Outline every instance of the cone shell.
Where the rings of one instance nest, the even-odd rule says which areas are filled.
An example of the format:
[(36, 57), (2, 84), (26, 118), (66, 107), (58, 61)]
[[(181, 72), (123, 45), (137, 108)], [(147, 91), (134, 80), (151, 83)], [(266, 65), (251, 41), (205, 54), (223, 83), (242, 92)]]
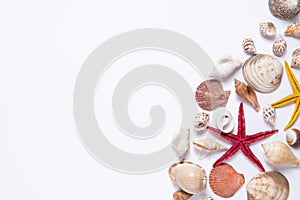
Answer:
[(245, 62), (243, 65), (243, 74), (244, 78), (248, 85), (252, 87), (257, 91), (264, 93), (269, 93), (277, 89), (279, 86), (281, 82), (283, 71), (283, 67), (280, 61), (274, 57), (270, 55), (262, 54), (258, 54), (251, 57), (247, 60)]
[(292, 60), (291, 67), (296, 68), (300, 68), (300, 48), (299, 48), (295, 50), (292, 55)]
[(262, 146), (265, 152), (265, 156), (268, 162), (272, 163), (273, 164), (285, 164), (293, 166), (298, 166), (300, 165), (300, 161), (294, 154), (290, 148), (285, 143), (277, 141), (269, 143), (265, 144), (262, 144)]
[(248, 54), (252, 55), (256, 53), (256, 49), (254, 43), (254, 41), (250, 38), (244, 38), (242, 43), (244, 51)]
[(173, 194), (173, 200), (188, 200), (192, 195), (193, 194), (189, 194), (181, 190), (177, 191)]
[(289, 183), (285, 176), (280, 173), (281, 172), (273, 171), (269, 171), (267, 172), (263, 172), (258, 174), (252, 178), (249, 182), (246, 187), (247, 191), (247, 199), (250, 200), (287, 200), (289, 195)]
[(270, 105), (263, 107), (263, 115), (264, 119), (272, 125), (274, 126), (275, 125), (276, 115), (275, 108)]
[(232, 74), (234, 71), (242, 66), (242, 62), (236, 59), (235, 59), (230, 56), (227, 55), (218, 60), (216, 64), (215, 69), (212, 74), (211, 76), (214, 77), (221, 77), (223, 78), (228, 76)]
[(205, 110), (211, 111), (218, 107), (226, 105), (229, 97), (230, 95), (230, 91), (225, 91), (223, 90), (221, 82), (217, 80), (209, 80), (202, 82), (197, 88), (195, 95), (196, 101), (199, 106), (200, 107)]
[(177, 155), (181, 158), (183, 158), (186, 153), (190, 147), (190, 139), (189, 141), (190, 134), (190, 130), (188, 129), (180, 129), (180, 131), (178, 133), (174, 134), (172, 141), (172, 146), (175, 151), (176, 151)]
[(300, 130), (295, 128), (293, 128), (286, 131), (286, 140), (289, 145), (293, 145), (298, 144), (300, 143)]
[(290, 19), (295, 17), (299, 12), (300, 7), (299, 2), (298, 0), (269, 0), (269, 8), (272, 14), (276, 17), (282, 19)]
[(218, 129), (225, 133), (229, 133), (233, 130), (234, 126), (234, 122), (233, 118), (231, 114), (228, 110), (224, 109), (217, 113), (216, 118), (216, 125)]
[(259, 24), (261, 34), (265, 37), (267, 38), (271, 38), (275, 36), (276, 34), (276, 29), (275, 25), (271, 22), (264, 22)]
[(280, 35), (278, 39), (274, 41), (276, 42), (273, 43), (273, 52), (276, 56), (280, 57), (284, 55), (287, 49), (287, 43), (284, 38)]
[(194, 126), (197, 131), (205, 130), (208, 124), (209, 118), (209, 114), (204, 112), (202, 112), (198, 114), (195, 117), (194, 122)]
[(237, 191), (244, 183), (244, 176), (243, 174), (239, 174), (231, 165), (223, 163), (223, 164), (219, 165), (212, 169), (210, 174), (209, 177), (209, 183), (212, 190), (215, 194), (221, 197), (226, 198), (232, 197)]
[(292, 24), (287, 27), (285, 31), (285, 35), (294, 37), (299, 38), (300, 38), (300, 22), (296, 22)]
[(179, 187), (184, 191), (187, 193), (192, 194), (196, 194), (202, 192), (206, 187), (207, 180), (207, 176), (205, 171), (201, 166), (189, 161), (182, 161), (174, 164), (169, 168), (169, 175), (173, 182), (176, 182)]
[(234, 79), (236, 91), (237, 95), (244, 99), (258, 112), (260, 110), (260, 106), (258, 102), (256, 94), (252, 87), (251, 87), (240, 81), (236, 79)]
[(193, 144), (196, 148), (200, 150), (213, 151), (220, 151), (227, 150), (228, 148), (212, 139), (208, 138), (202, 138), (198, 139), (195, 139), (193, 142)]

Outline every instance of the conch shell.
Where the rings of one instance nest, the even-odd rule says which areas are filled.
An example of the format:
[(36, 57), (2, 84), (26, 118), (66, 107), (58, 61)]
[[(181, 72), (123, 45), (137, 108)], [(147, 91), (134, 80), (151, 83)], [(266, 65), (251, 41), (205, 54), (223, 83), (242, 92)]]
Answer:
[(260, 106), (258, 102), (256, 94), (254, 90), (251, 86), (249, 86), (242, 82), (236, 79), (234, 79), (236, 91), (237, 95), (244, 99), (248, 102), (249, 102), (252, 107), (258, 112), (260, 110)]
[(285, 35), (294, 37), (299, 38), (300, 38), (300, 22), (296, 22), (288, 26), (286, 30), (285, 31)]
[(242, 66), (242, 62), (236, 59), (234, 59), (230, 56), (227, 55), (221, 58), (221, 59), (217, 61), (215, 68), (215, 70), (213, 71), (211, 76), (214, 77), (219, 77), (223, 78), (228, 76), (232, 74), (234, 71)]
[(296, 157), (292, 151), (285, 143), (277, 141), (269, 143), (263, 144), (262, 145), (262, 146), (265, 152), (265, 154), (267, 161), (273, 164), (285, 164), (293, 166), (299, 166), (300, 164), (300, 159)]
[(189, 140), (190, 134), (190, 130), (188, 129), (180, 129), (180, 131), (178, 133), (174, 134), (172, 141), (172, 146), (173, 148), (176, 152), (180, 158), (180, 159), (183, 158), (186, 153), (190, 147), (190, 138)]
[(264, 22), (259, 24), (260, 28), (260, 31), (263, 36), (267, 38), (271, 38), (275, 36), (276, 34), (276, 29), (275, 25), (271, 22)]
[(253, 55), (256, 53), (256, 49), (254, 43), (254, 41), (250, 38), (244, 38), (242, 43), (244, 51), (248, 54)]
[(280, 35), (278, 39), (274, 42), (273, 47), (273, 52), (276, 56), (280, 57), (284, 55), (287, 49), (287, 43), (285, 39)]
[(193, 142), (193, 144), (196, 148), (200, 150), (213, 151), (220, 151), (227, 150), (228, 148), (212, 139), (208, 138), (202, 138), (198, 139), (195, 139)]
[(173, 195), (173, 200), (187, 200), (193, 195), (188, 193), (187, 193), (181, 190), (176, 191)]
[(292, 55), (292, 60), (291, 67), (296, 68), (300, 68), (300, 48), (299, 48), (295, 50)]
[(293, 145), (294, 145), (298, 143), (299, 145), (300, 141), (300, 130), (295, 128), (291, 128), (293, 129), (288, 129), (290, 130), (286, 131), (286, 140), (288, 144), (292, 146)]

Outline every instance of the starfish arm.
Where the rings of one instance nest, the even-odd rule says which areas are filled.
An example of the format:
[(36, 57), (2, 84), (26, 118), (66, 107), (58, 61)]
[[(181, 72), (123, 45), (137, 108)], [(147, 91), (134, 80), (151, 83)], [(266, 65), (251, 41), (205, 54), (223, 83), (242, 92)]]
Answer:
[(214, 167), (222, 163), (224, 163), (222, 162), (232, 157), (240, 148), (240, 144), (238, 143), (234, 143), (229, 150), (228, 150), (213, 164), (213, 168)]
[(261, 140), (270, 136), (278, 132), (277, 128), (276, 130), (272, 130), (260, 132), (252, 135), (247, 135), (245, 141), (248, 144), (253, 143), (257, 141)]
[(287, 104), (294, 102), (298, 99), (300, 98), (300, 93), (298, 92), (296, 93), (294, 93), (283, 98), (271, 104), (274, 108), (280, 107)]
[(297, 92), (295, 91), (300, 91), (300, 86), (297, 79), (296, 78), (289, 65), (285, 60), (285, 67), (289, 80), (294, 91)]
[(246, 133), (245, 130), (245, 121), (244, 112), (243, 103), (240, 103), (238, 118), (238, 135), (240, 139), (245, 138)]
[(218, 129), (217, 129), (213, 127), (207, 126), (207, 129), (214, 133), (216, 135), (226, 140), (233, 142), (237, 141), (236, 136), (236, 135), (230, 133), (226, 134), (228, 133), (224, 133)]
[(265, 171), (264, 167), (263, 166), (256, 156), (254, 154), (251, 149), (250, 149), (248, 145), (244, 145), (243, 143), (241, 150), (247, 158), (255, 164), (263, 171)]
[(300, 100), (296, 101), (295, 107), (291, 118), (287, 125), (285, 126), (284, 130), (288, 129), (295, 121), (297, 119), (300, 112)]

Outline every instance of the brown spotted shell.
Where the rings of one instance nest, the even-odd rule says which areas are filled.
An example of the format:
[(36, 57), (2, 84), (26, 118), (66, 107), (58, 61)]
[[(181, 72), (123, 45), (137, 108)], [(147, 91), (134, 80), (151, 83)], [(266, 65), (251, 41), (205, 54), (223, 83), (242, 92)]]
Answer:
[(209, 177), (209, 183), (212, 190), (215, 194), (221, 197), (226, 198), (232, 197), (237, 191), (244, 183), (245, 182), (243, 174), (239, 174), (231, 165), (224, 163), (222, 164), (217, 166), (211, 170)]
[(203, 82), (197, 87), (197, 89), (195, 95), (196, 101), (199, 106), (200, 107), (205, 110), (211, 111), (218, 107), (226, 105), (231, 92), (229, 91), (224, 91), (221, 82), (217, 80), (207, 80)]
[(287, 43), (285, 39), (280, 35), (278, 39), (273, 43), (273, 52), (276, 56), (280, 57), (284, 55), (287, 49)]
[(269, 0), (269, 8), (272, 14), (276, 17), (282, 19), (290, 19), (294, 17), (298, 14), (300, 9), (300, 5), (299, 0)]

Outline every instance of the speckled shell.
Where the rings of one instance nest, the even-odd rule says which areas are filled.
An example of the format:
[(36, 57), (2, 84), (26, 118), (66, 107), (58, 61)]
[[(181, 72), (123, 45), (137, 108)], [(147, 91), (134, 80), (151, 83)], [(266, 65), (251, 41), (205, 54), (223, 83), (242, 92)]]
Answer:
[(264, 22), (259, 24), (261, 34), (265, 37), (268, 38), (273, 38), (276, 34), (276, 29), (275, 25), (271, 22)]
[(299, 0), (269, 0), (269, 8), (272, 14), (276, 17), (282, 19), (290, 19), (294, 17), (299, 13), (300, 5)]
[(176, 152), (178, 156), (182, 159), (190, 147), (190, 139), (189, 141), (190, 134), (190, 130), (188, 129), (180, 129), (179, 132), (174, 134), (172, 141), (172, 147)]
[(229, 91), (225, 91), (223, 90), (221, 82), (217, 80), (208, 80), (203, 82), (197, 87), (197, 89), (195, 95), (196, 101), (199, 106), (200, 107), (205, 110), (211, 111), (218, 107), (226, 105), (231, 92)]
[(231, 165), (224, 163), (219, 165), (212, 169), (210, 174), (209, 177), (209, 183), (212, 190), (215, 194), (221, 197), (226, 198), (232, 197), (237, 191), (244, 183), (245, 182), (243, 174), (239, 174)]
[(250, 200), (287, 200), (289, 195), (290, 188), (289, 187), (289, 183), (285, 176), (280, 173), (281, 172), (273, 171), (269, 171), (267, 172), (262, 172), (253, 177), (249, 182), (246, 187), (247, 191), (247, 199)]
[(251, 57), (247, 60), (245, 62), (243, 65), (243, 74), (244, 78), (248, 85), (252, 86), (257, 91), (265, 93), (269, 93), (277, 89), (280, 85), (283, 72), (283, 67), (279, 60), (274, 57), (270, 55), (262, 54), (258, 54)]
[(292, 57), (291, 67), (298, 68), (300, 68), (300, 48), (297, 49), (293, 52)]
[(276, 42), (273, 43), (273, 52), (276, 56), (280, 57), (284, 55), (287, 49), (287, 43), (284, 38), (280, 35), (278, 39), (274, 41)]
[(286, 131), (286, 140), (288, 144), (292, 146), (292, 145), (299, 144), (300, 142), (300, 130), (295, 128), (293, 128)]
[(300, 38), (300, 22), (296, 22), (294, 23), (290, 25), (289, 25), (285, 31), (285, 35), (290, 36), (297, 38)]
[(169, 168), (169, 175), (173, 182), (176, 182), (179, 187), (184, 191), (187, 193), (192, 194), (196, 194), (201, 192), (206, 188), (207, 180), (207, 176), (205, 171), (201, 166), (189, 161), (182, 161), (174, 164)]
[(263, 107), (263, 115), (264, 119), (272, 125), (274, 126), (275, 124), (276, 117), (276, 113), (275, 108), (270, 105), (266, 105), (268, 106)]
[(200, 112), (202, 113), (198, 113), (195, 117), (194, 122), (194, 126), (197, 131), (205, 130), (208, 124), (209, 120), (209, 114), (204, 112)]
[(216, 116), (215, 121), (216, 119), (216, 125), (218, 129), (225, 133), (229, 133), (233, 130), (234, 126), (234, 120), (229, 110), (224, 109), (217, 113)]
[(256, 53), (256, 49), (254, 43), (254, 41), (250, 38), (244, 38), (242, 43), (244, 51), (248, 54), (252, 55)]
[(177, 191), (173, 194), (173, 200), (188, 200), (192, 195), (193, 194), (189, 194), (181, 190)]

